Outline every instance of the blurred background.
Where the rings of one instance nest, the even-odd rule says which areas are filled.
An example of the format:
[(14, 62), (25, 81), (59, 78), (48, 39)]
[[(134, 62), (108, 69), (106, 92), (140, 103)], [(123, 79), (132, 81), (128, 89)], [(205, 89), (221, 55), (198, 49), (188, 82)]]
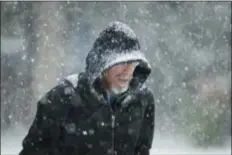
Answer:
[(230, 154), (231, 138), (231, 2), (101, 2), (16, 2), (1, 2), (1, 132), (2, 154), (11, 151), (7, 148), (13, 144), (16, 148), (14, 153), (18, 153), (21, 146), (21, 141), (24, 137), (35, 116), (37, 102), (43, 94), (56, 85), (58, 81), (70, 74), (83, 71), (86, 56), (99, 32), (111, 21), (118, 20), (130, 25), (135, 31), (141, 43), (141, 47), (153, 67), (152, 73), (148, 81), (154, 93), (156, 104), (156, 121), (155, 136), (153, 144), (153, 150), (159, 152), (175, 149), (183, 150), (188, 147), (202, 149), (227, 147), (221, 152)]

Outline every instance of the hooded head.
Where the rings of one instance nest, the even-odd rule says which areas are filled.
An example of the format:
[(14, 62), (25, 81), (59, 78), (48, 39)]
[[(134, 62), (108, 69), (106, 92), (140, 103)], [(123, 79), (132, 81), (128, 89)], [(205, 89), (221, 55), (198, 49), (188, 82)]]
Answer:
[(134, 61), (139, 62), (133, 73), (133, 78), (131, 82), (131, 86), (135, 87), (139, 87), (145, 82), (151, 71), (151, 68), (147, 60), (144, 55), (140, 50), (140, 44), (133, 30), (127, 25), (120, 22), (116, 21), (111, 23), (103, 30), (95, 41), (91, 50), (88, 54), (86, 60), (86, 71), (89, 81), (92, 85), (97, 79), (102, 79), (102, 73), (113, 66), (118, 64), (123, 63)]

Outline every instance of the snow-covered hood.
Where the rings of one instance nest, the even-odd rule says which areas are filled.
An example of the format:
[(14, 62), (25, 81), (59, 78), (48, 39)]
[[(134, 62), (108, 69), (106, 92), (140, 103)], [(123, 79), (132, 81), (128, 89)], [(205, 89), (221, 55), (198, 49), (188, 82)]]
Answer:
[(151, 67), (144, 55), (140, 50), (140, 45), (138, 40), (133, 30), (127, 25), (117, 21), (109, 24), (106, 29), (103, 30), (95, 41), (91, 50), (88, 54), (86, 58), (86, 72), (89, 80), (92, 85), (94, 81), (102, 75), (102, 72), (114, 65), (124, 62), (135, 61), (139, 61), (139, 65), (136, 67), (134, 75), (134, 80), (133, 78), (134, 83), (141, 84), (141, 85), (145, 82), (151, 71)]

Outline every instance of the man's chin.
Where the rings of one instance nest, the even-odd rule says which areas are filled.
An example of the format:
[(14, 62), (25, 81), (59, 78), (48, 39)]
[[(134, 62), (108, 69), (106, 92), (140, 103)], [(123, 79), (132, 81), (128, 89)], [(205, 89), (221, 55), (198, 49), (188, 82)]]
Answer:
[(120, 85), (120, 86), (116, 88), (112, 88), (112, 92), (115, 94), (119, 94), (124, 92), (127, 91), (127, 90), (129, 86), (130, 85), (126, 84), (124, 85)]
[(122, 89), (129, 86), (129, 83), (121, 83), (117, 86)]

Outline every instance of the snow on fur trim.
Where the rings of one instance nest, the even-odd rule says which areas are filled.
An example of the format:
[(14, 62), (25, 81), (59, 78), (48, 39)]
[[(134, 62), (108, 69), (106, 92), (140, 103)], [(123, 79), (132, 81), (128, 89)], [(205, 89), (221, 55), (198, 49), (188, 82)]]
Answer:
[(148, 62), (144, 55), (144, 54), (139, 51), (132, 51), (130, 52), (117, 53), (110, 55), (112, 56), (108, 57), (105, 64), (106, 64), (102, 70), (103, 71), (108, 68), (116, 64), (123, 63), (123, 62), (136, 61), (142, 61), (146, 63), (151, 67)]

